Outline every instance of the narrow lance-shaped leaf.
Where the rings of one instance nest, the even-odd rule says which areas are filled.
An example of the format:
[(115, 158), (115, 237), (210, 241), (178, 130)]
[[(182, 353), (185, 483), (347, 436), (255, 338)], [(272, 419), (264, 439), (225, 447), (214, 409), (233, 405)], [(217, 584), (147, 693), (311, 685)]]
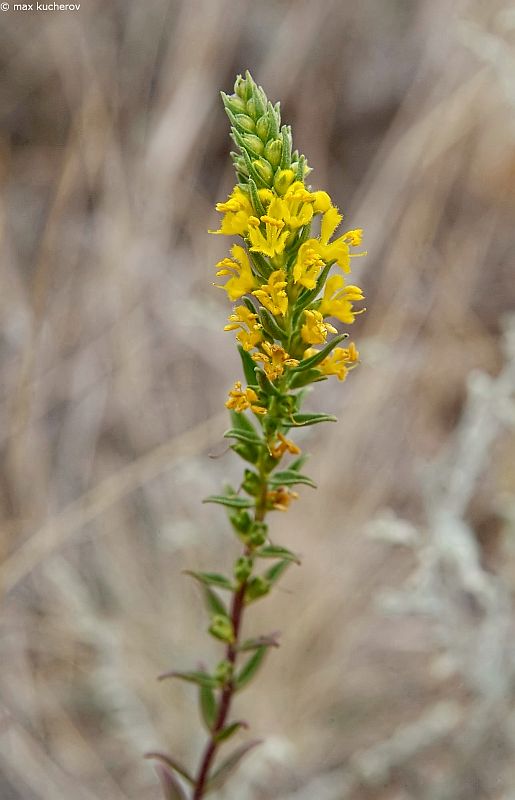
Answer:
[(181, 765), (179, 761), (169, 755), (158, 752), (150, 752), (145, 754), (144, 758), (155, 760), (162, 764), (166, 767), (182, 776), (190, 785), (194, 785), (195, 781), (186, 768)]
[(280, 561), (276, 564), (266, 571), (265, 576), (269, 583), (272, 584), (276, 582), (287, 568), (290, 565), (291, 561), (285, 559)]
[(230, 776), (234, 772), (244, 756), (248, 754), (252, 749), (261, 743), (261, 740), (255, 740), (240, 746), (215, 770), (207, 785), (207, 792), (212, 792), (222, 787)]
[(275, 632), (270, 634), (257, 637), (246, 640), (237, 647), (237, 652), (245, 652), (253, 650), (256, 650), (261, 647), (279, 647), (278, 637), (280, 636), (279, 632)]
[(171, 671), (161, 674), (158, 678), (159, 681), (171, 678), (175, 678), (181, 680), (201, 686), (206, 686), (214, 688), (218, 685), (215, 678), (207, 673), (200, 671)]
[(155, 768), (159, 777), (163, 794), (164, 800), (186, 800), (186, 796), (182, 788), (170, 769), (160, 765)]
[(237, 690), (242, 689), (254, 676), (261, 665), (268, 650), (268, 646), (264, 646), (259, 647), (242, 668), (238, 674), (235, 682)]
[(211, 495), (203, 500), (204, 503), (211, 503), (220, 504), (230, 508), (235, 508), (244, 509), (249, 508), (254, 504), (246, 498), (235, 495)]
[(311, 487), (312, 488), (317, 488), (315, 482), (310, 478), (294, 470), (288, 470), (280, 471), (273, 473), (270, 479), (270, 483), (273, 485), (292, 485), (303, 484)]
[(337, 418), (335, 416), (328, 414), (314, 414), (305, 413), (303, 414), (293, 414), (290, 421), (283, 420), (283, 424), (292, 427), (303, 427), (326, 422), (337, 422)]
[(216, 573), (197, 572), (185, 569), (184, 574), (194, 578), (196, 580), (204, 585), (210, 585), (231, 591), (233, 590), (233, 583), (226, 576)]
[(345, 339), (348, 338), (348, 334), (343, 333), (337, 335), (323, 347), (320, 351), (306, 359), (302, 360), (299, 365), (291, 368), (291, 372), (293, 373), (310, 369), (323, 361), (338, 344)]
[[(242, 347), (238, 345), (238, 349), (242, 363), (245, 379), (248, 385), (255, 385), (256, 383), (255, 371), (256, 365), (255, 363), (247, 351)], [(234, 416), (244, 416), (243, 414), (236, 415), (234, 411), (233, 422), (234, 427), (239, 427), (234, 418)]]
[(221, 730), (217, 733), (215, 738), (218, 743), (220, 743), (227, 740), (237, 732), (240, 728), (248, 729), (248, 724), (243, 721), (237, 721), (226, 726)]
[(204, 598), (206, 606), (209, 612), (214, 615), (218, 615), (228, 617), (228, 613), (225, 605), (221, 599), (209, 586), (204, 584), (203, 589)]
[(213, 689), (209, 686), (199, 686), (199, 702), (202, 718), (208, 730), (211, 731), (215, 723), (217, 712), (217, 701)]
[(268, 545), (258, 549), (255, 554), (261, 558), (277, 558), (291, 561), (297, 564), (301, 563), (299, 557), (294, 553), (284, 547), (275, 545)]
[(251, 432), (246, 429), (231, 428), (224, 432), (224, 438), (233, 438), (239, 441), (256, 445), (260, 445), (264, 442), (253, 432)]

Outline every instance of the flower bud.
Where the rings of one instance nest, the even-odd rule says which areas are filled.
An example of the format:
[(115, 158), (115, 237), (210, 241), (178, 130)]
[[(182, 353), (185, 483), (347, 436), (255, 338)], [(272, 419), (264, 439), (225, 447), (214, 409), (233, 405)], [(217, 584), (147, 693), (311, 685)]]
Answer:
[(266, 523), (256, 522), (251, 526), (249, 533), (249, 544), (255, 547), (261, 546), (266, 542), (268, 529)]
[(247, 113), (253, 117), (255, 118), (256, 114), (256, 106), (255, 101), (253, 97), (250, 97), (247, 102)]
[(226, 684), (232, 678), (233, 670), (233, 666), (226, 660), (224, 660), (219, 663), (215, 669), (214, 674), (215, 680), (221, 685)]
[(245, 556), (241, 556), (236, 562), (234, 566), (234, 575), (236, 579), (239, 583), (244, 583), (252, 573), (253, 563), (251, 559)]
[(253, 496), (259, 495), (261, 491), (261, 480), (258, 475), (254, 472), (250, 470), (246, 469), (244, 475), (244, 479), (242, 483), (242, 488), (249, 494)]
[(212, 636), (222, 641), (232, 643), (235, 639), (233, 627), (232, 623), (229, 618), (220, 614), (212, 617), (211, 624), (208, 630)]
[(283, 196), (291, 184), (293, 183), (295, 175), (293, 169), (287, 169), (278, 171), (274, 179), (274, 187), (277, 192), (280, 196)]
[(266, 141), (268, 137), (269, 127), (269, 122), (268, 117), (266, 114), (259, 118), (256, 124), (256, 131), (258, 136), (264, 141)]
[(235, 117), (239, 127), (243, 128), (246, 132), (254, 133), (256, 126), (255, 122), (252, 118), (245, 114), (236, 114)]
[(230, 521), (233, 526), (238, 533), (242, 533), (247, 534), (250, 530), (252, 525), (252, 521), (250, 516), (247, 511), (239, 511), (230, 516)]
[(261, 158), (253, 161), (253, 166), (257, 173), (262, 179), (266, 183), (270, 185), (273, 179), (273, 170), (269, 162)]
[(253, 155), (259, 156), (263, 153), (264, 149), (264, 145), (260, 138), (252, 134), (243, 134), (242, 138), (244, 142), (246, 149), (250, 151)]
[(236, 95), (240, 98), (245, 101), (247, 99), (248, 89), (247, 83), (246, 79), (239, 75), (238, 75), (235, 82), (234, 87), (234, 91)]
[(282, 141), (279, 139), (273, 139), (266, 144), (264, 152), (264, 157), (270, 162), (273, 167), (277, 167), (280, 163), (282, 154)]
[(261, 576), (256, 576), (249, 583), (246, 590), (245, 597), (248, 602), (251, 602), (260, 598), (268, 593), (270, 589), (270, 582)]

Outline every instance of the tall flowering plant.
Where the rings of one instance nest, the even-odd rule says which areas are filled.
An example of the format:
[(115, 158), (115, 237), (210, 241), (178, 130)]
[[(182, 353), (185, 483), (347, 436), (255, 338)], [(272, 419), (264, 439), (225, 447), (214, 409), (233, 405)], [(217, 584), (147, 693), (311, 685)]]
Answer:
[(212, 670), (173, 671), (160, 677), (180, 679), (197, 685), (202, 720), (207, 730), (207, 741), (196, 772), (191, 772), (171, 757), (156, 752), (148, 755), (158, 760), (164, 793), (168, 800), (198, 800), (223, 785), (245, 754), (259, 742), (244, 742), (218, 763), (219, 750), (247, 723), (231, 719), (232, 698), (252, 681), (270, 648), (277, 646), (276, 634), (241, 639), (242, 620), (246, 609), (269, 594), (290, 564), (300, 562), (296, 555), (270, 538), (268, 513), (286, 510), (298, 496), (294, 488), (299, 485), (316, 486), (302, 470), (305, 459), (291, 435), (298, 428), (336, 420), (329, 414), (300, 411), (308, 386), (334, 376), (342, 382), (358, 363), (358, 352), (353, 342), (340, 346), (349, 334), (337, 331), (334, 320), (349, 326), (360, 311), (353, 306), (364, 299), (361, 289), (345, 280), (362, 239), (361, 229), (337, 233), (342, 217), (326, 191), (313, 191), (305, 180), (310, 171), (305, 157), (292, 148), (291, 128), (281, 124), (279, 104), (272, 105), (248, 72), (236, 79), (233, 95), (221, 94), (237, 150), (231, 153), (238, 181), (229, 197), (215, 207), (222, 215), (219, 229), (212, 233), (236, 238), (229, 255), (218, 263), (216, 274), (233, 307), (224, 330), (235, 331), (245, 379), (236, 381), (226, 400), (232, 424), (224, 435), (232, 441), (231, 448), (245, 463), (241, 485), (205, 499), (226, 508), (232, 529), (242, 548), (230, 575), (206, 572), (189, 572), (202, 587), (209, 616), (209, 634), (224, 645), (223, 657)]

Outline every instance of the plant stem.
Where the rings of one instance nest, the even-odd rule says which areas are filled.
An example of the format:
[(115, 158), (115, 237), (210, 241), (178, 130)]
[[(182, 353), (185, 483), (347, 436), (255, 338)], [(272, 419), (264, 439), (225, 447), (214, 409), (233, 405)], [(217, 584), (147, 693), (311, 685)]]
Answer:
[[(201, 800), (206, 789), (210, 770), (218, 748), (217, 736), (224, 727), (229, 714), (235, 690), (234, 675), (227, 683), (222, 692), (217, 717), (204, 751), (200, 765), (192, 800)], [(233, 595), (230, 618), (232, 623), (235, 640), (227, 645), (225, 659), (234, 668), (237, 656), (240, 630), (241, 628), (245, 596), (248, 581), (244, 581)], [(262, 489), (256, 503), (255, 522), (263, 522), (266, 515), (266, 502), (268, 487), (267, 475), (262, 474)], [(249, 548), (245, 548), (244, 555), (249, 555)]]

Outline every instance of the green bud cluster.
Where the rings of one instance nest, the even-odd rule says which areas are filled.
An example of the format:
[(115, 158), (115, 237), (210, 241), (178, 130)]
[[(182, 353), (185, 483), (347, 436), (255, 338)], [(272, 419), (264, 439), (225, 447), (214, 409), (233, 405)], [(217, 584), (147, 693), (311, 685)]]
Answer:
[(239, 183), (245, 186), (254, 183), (257, 188), (272, 188), (277, 181), (285, 183), (284, 170), (293, 170), (295, 180), (302, 180), (311, 171), (304, 156), (296, 150), (292, 151), (292, 135), (290, 126), (281, 124), (280, 103), (272, 105), (261, 86), (257, 86), (248, 70), (244, 77), (238, 74), (234, 87), (234, 94), (228, 95), (223, 92), (221, 94), (225, 109), (231, 124), (231, 137), (239, 151), (231, 153)]

